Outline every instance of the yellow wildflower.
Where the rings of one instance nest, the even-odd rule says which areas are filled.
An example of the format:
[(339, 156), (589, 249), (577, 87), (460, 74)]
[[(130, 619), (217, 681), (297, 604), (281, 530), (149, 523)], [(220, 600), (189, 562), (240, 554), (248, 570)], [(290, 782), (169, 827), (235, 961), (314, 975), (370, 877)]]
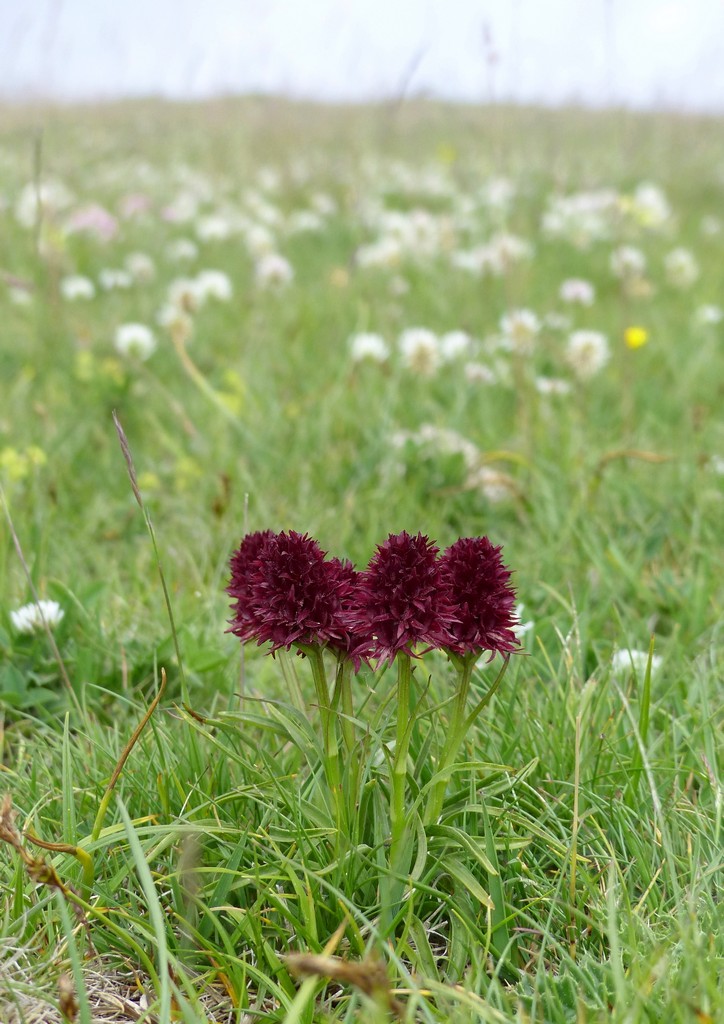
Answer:
[(76, 353), (75, 358), (74, 374), (78, 380), (84, 383), (91, 381), (95, 373), (95, 362), (93, 354), (86, 349), (82, 349)]
[(329, 281), (332, 286), (336, 288), (343, 289), (349, 285), (350, 281), (350, 275), (348, 270), (344, 267), (336, 266), (331, 271), (329, 275)]
[(241, 374), (237, 371), (233, 369), (226, 369), (223, 374), (223, 381), (229, 391), (241, 397), (245, 396), (246, 390), (246, 384)]
[(138, 481), (139, 489), (143, 492), (158, 490), (161, 486), (159, 478), (157, 474), (151, 471), (144, 471), (139, 474)]
[(437, 145), (436, 155), (439, 162), (446, 165), (451, 165), (455, 163), (457, 159), (457, 150), (453, 145), (447, 142), (442, 142)]
[(111, 357), (104, 358), (100, 365), (101, 373), (113, 383), (118, 386), (122, 386), (125, 381), (125, 375), (123, 367), (120, 361)]
[(192, 486), (202, 477), (203, 473), (200, 464), (192, 458), (187, 456), (182, 456), (176, 461), (174, 482), (177, 491), (182, 491), (186, 490)]
[(0, 450), (0, 470), (6, 477), (8, 481), (18, 481), (23, 479), (27, 476), (29, 467), (26, 456), (12, 447), (6, 447)]
[(237, 416), (241, 413), (243, 406), (243, 401), (241, 396), (238, 392), (226, 391), (217, 391), (216, 394), (219, 401), (228, 412)]
[(644, 327), (638, 326), (628, 326), (624, 332), (624, 340), (627, 347), (631, 349), (638, 349), (647, 343), (649, 337), (648, 332)]
[(47, 456), (43, 449), (36, 445), (31, 445), (25, 452), (26, 457), (30, 465), (38, 467), (47, 464)]

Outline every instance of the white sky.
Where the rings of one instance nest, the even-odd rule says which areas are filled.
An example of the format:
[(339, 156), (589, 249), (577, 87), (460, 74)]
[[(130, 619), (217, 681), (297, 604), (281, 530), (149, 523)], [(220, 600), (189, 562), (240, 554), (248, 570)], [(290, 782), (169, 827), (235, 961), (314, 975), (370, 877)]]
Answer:
[(406, 82), (407, 91), (469, 101), (499, 99), (553, 103), (572, 101), (724, 111), (724, 0), (0, 0), (0, 97), (97, 98), (147, 94), (193, 99), (225, 92), (259, 91), (330, 100), (358, 100), (398, 95)]

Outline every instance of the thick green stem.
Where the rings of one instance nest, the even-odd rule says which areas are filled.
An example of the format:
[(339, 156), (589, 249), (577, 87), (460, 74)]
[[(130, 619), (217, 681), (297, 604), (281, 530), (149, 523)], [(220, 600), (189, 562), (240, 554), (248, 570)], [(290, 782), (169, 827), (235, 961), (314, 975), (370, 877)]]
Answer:
[(336, 717), (331, 708), (328, 685), (321, 646), (304, 646), (302, 649), (309, 659), (312, 671), (319, 708), (323, 739), (325, 776), (332, 795), (337, 827), (339, 832), (343, 830), (344, 821), (341, 777), (340, 773), (336, 721)]
[(342, 735), (347, 752), (351, 752), (355, 744), (354, 724), (352, 720), (354, 715), (351, 682), (353, 664), (349, 659), (340, 654), (335, 683), (335, 691), (333, 704), (336, 709), (341, 709), (340, 722)]
[(397, 714), (397, 722), (395, 752), (392, 768), (391, 805), (391, 841), (390, 864), (393, 871), (399, 870), (404, 866), (401, 862), (406, 830), (405, 795), (406, 785), (407, 759), (410, 737), (409, 721), (410, 710), (411, 661), (409, 655), (400, 652), (397, 656), (398, 673)]
[[(438, 773), (445, 772), (454, 762), (467, 731), (465, 714), (472, 672), (475, 665), (475, 654), (469, 654), (463, 658), (454, 660), (458, 667), (458, 686), (451, 719), (442, 753), (437, 768)], [(424, 824), (432, 824), (437, 821), (441, 813), (449, 777), (443, 776), (434, 785), (428, 798), (424, 818)]]

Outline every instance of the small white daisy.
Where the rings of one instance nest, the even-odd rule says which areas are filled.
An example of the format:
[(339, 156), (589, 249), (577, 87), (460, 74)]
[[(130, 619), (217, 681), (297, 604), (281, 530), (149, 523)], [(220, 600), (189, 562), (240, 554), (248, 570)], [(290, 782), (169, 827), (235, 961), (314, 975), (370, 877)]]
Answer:
[(724, 320), (724, 311), (719, 306), (711, 304), (708, 304), (698, 307), (694, 314), (694, 322), (699, 326), (707, 326), (716, 325)]
[(182, 262), (192, 261), (198, 257), (198, 246), (191, 239), (185, 238), (180, 238), (170, 242), (166, 247), (165, 253), (168, 258), (175, 261)]
[(646, 259), (642, 251), (632, 246), (623, 245), (612, 251), (610, 258), (610, 267), (613, 275), (622, 280), (642, 277), (646, 270)]
[(559, 292), (560, 299), (565, 302), (573, 304), (579, 304), (585, 306), (591, 306), (595, 299), (595, 287), (588, 281), (583, 279), (573, 278), (563, 280)]
[(116, 329), (114, 343), (117, 352), (123, 356), (134, 356), (144, 361), (152, 355), (156, 348), (156, 342), (153, 332), (144, 324), (131, 322), (123, 324)]
[(469, 352), (472, 345), (472, 339), (467, 332), (460, 330), (454, 330), (446, 333), (441, 336), (439, 342), (440, 354), (443, 362), (448, 362), (459, 358), (465, 355)]
[(99, 283), (104, 290), (127, 289), (131, 287), (133, 283), (133, 279), (130, 273), (126, 269), (102, 268), (99, 274)]
[[(649, 657), (649, 652), (645, 650), (633, 649), (614, 650), (611, 660), (611, 668), (615, 677), (620, 677), (632, 674), (643, 677), (646, 670)], [(662, 657), (654, 654), (652, 658), (652, 675), (659, 669), (662, 663)]]
[(130, 273), (134, 280), (140, 283), (147, 283), (154, 279), (156, 271), (155, 265), (150, 256), (142, 252), (133, 252), (128, 255), (124, 262), (125, 269)]
[(540, 395), (547, 396), (561, 396), (569, 394), (571, 390), (571, 384), (564, 379), (542, 376), (535, 377), (535, 386), (536, 390)]
[(403, 331), (399, 339), (399, 346), (404, 362), (407, 367), (423, 376), (431, 376), (435, 374), (440, 362), (440, 356), (439, 341), (437, 335), (429, 329), (421, 327), (412, 327)]
[(587, 380), (595, 375), (608, 362), (610, 355), (608, 341), (605, 335), (599, 332), (590, 330), (580, 330), (574, 332), (570, 335), (566, 349), (566, 360), (577, 377), (581, 380)]
[(677, 248), (668, 253), (664, 261), (665, 272), (668, 283), (677, 288), (683, 290), (689, 288), (697, 279), (699, 275), (699, 266), (693, 254), (685, 248)]
[(505, 314), (500, 321), (500, 328), (509, 349), (518, 355), (529, 355), (533, 350), (536, 339), (540, 331), (540, 322), (536, 314), (528, 309), (518, 309)]
[(201, 271), (197, 276), (195, 280), (197, 292), (202, 302), (209, 298), (219, 301), (229, 301), (234, 293), (231, 281), (227, 274), (219, 270), (210, 269)]
[(69, 301), (74, 301), (80, 299), (91, 299), (95, 296), (96, 292), (95, 286), (92, 280), (82, 275), (70, 275), (63, 277), (60, 283), (61, 296)]
[(257, 284), (262, 287), (279, 286), (287, 284), (294, 279), (294, 270), (290, 262), (284, 257), (277, 253), (271, 252), (262, 256), (257, 262), (255, 272), (255, 279)]
[(498, 382), (498, 377), (494, 370), (488, 365), (478, 362), (467, 362), (464, 367), (464, 374), (467, 381), (471, 383), (478, 383), (482, 384), (493, 385)]
[(370, 332), (361, 332), (350, 337), (349, 344), (352, 358), (354, 362), (369, 360), (379, 363), (386, 362), (390, 354), (389, 347), (381, 335)]
[(64, 616), (64, 611), (58, 602), (42, 599), (36, 603), (30, 603), (10, 612), (10, 616), (13, 627), (20, 634), (30, 634), (42, 630), (46, 625), (52, 629), (60, 623)]

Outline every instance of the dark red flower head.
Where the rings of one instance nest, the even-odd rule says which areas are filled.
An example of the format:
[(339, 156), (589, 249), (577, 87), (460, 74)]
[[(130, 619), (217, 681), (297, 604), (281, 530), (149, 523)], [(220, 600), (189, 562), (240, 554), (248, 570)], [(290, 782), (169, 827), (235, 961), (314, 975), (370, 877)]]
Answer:
[(230, 561), (231, 579), (226, 589), (230, 596), (235, 599), (232, 605), (232, 613), (235, 630), (243, 623), (248, 612), (250, 596), (250, 580), (258, 559), (265, 544), (276, 535), (270, 529), (246, 534), (243, 538), (239, 547), (233, 554)]
[(452, 605), (454, 621), (451, 627), (452, 641), (447, 644), (453, 652), (460, 654), (487, 651), (506, 653), (516, 650), (519, 644), (513, 629), (516, 624), (514, 612), (515, 592), (510, 583), (511, 572), (502, 562), (500, 546), (494, 546), (487, 537), (460, 538), (444, 552), (439, 561), (441, 578)]
[(349, 627), (359, 636), (371, 638), (370, 655), (380, 661), (392, 661), (398, 652), (413, 654), (416, 645), (423, 644), (433, 647), (449, 646), (451, 638), (449, 630), (452, 620), (449, 603), (441, 584), (437, 557), (438, 549), (423, 535), (412, 536), (404, 531), (397, 535), (390, 535), (385, 542), (379, 545), (366, 570), (360, 573), (355, 604), (348, 616)]
[(258, 644), (271, 643), (271, 651), (296, 645), (329, 645), (348, 652), (354, 645), (342, 615), (350, 600), (355, 584), (355, 574), (351, 565), (335, 559), (325, 560), (325, 553), (314, 539), (293, 531), (276, 534), (267, 532), (269, 536), (249, 535), (231, 558), (232, 577), (227, 590), (235, 600), (230, 630), (243, 641), (256, 640)]

